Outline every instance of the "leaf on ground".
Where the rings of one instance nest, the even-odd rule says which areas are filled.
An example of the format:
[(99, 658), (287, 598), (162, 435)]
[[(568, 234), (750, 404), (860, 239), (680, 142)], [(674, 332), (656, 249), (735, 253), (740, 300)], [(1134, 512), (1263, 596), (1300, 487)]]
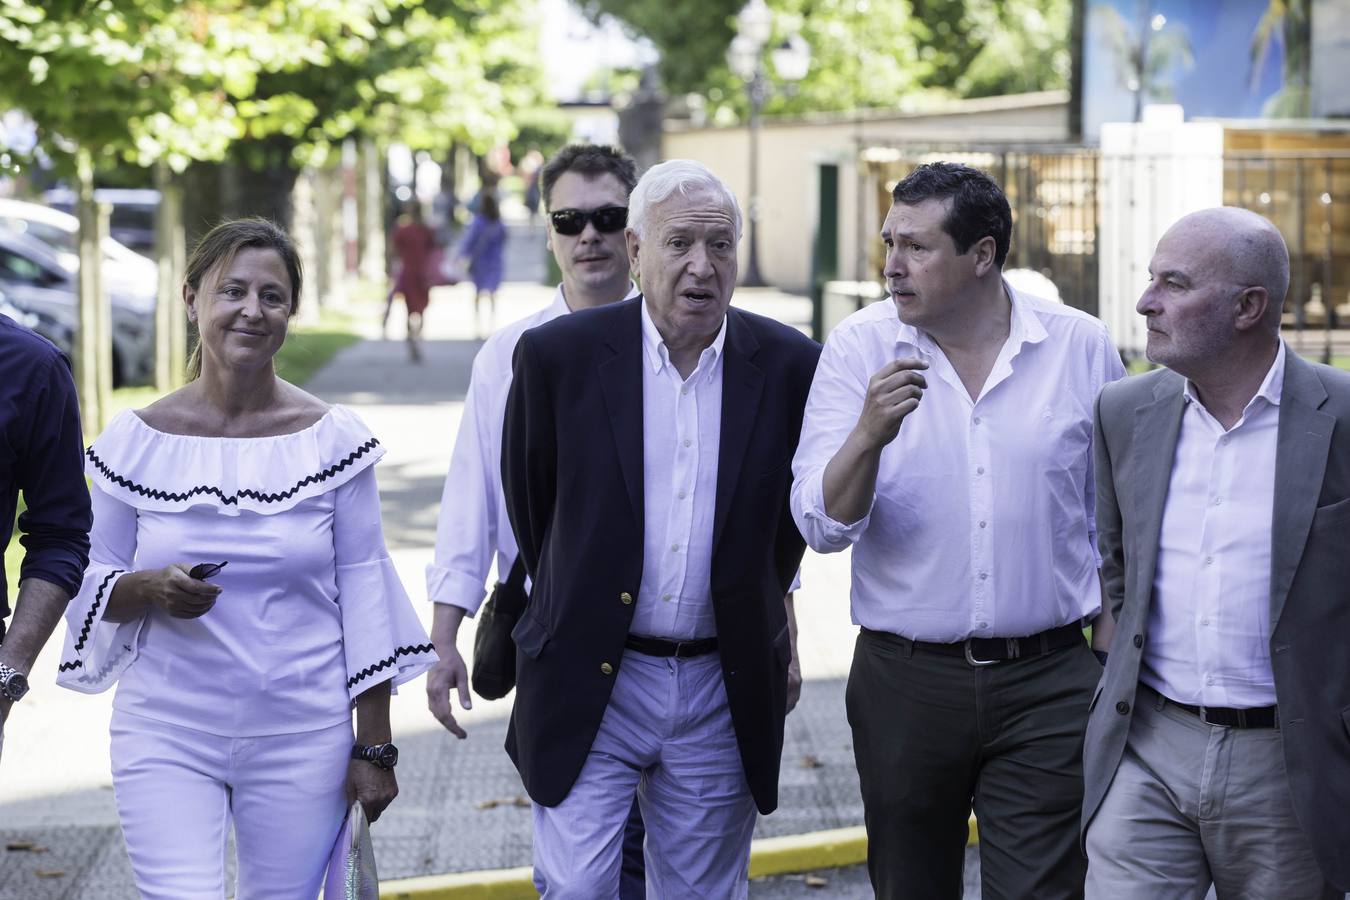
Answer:
[(509, 798), (496, 798), (480, 801), (474, 806), (478, 810), (484, 810), (493, 809), (502, 806), (511, 806), (519, 808), (530, 808), (531, 804), (528, 798), (523, 795), (516, 795)]
[(817, 875), (807, 875), (804, 881), (807, 887), (820, 888), (826, 887), (829, 883), (827, 879)]
[(823, 767), (824, 764), (814, 755), (808, 754), (803, 756), (800, 762), (801, 767), (807, 769), (814, 769)]
[(62, 870), (35, 869), (35, 875), (39, 878), (47, 879), (64, 877), (67, 873)]
[(33, 841), (20, 839), (7, 842), (5, 850), (10, 851), (19, 851), (39, 853), (47, 852), (47, 848), (40, 845)]

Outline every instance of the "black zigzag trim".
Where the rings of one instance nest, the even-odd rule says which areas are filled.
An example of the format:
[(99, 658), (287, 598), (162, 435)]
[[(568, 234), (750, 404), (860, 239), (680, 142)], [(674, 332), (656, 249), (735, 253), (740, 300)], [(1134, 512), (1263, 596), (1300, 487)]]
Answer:
[(129, 490), (152, 499), (181, 502), (198, 495), (214, 494), (226, 505), (236, 505), (240, 497), (250, 498), (262, 502), (279, 502), (289, 499), (305, 486), (322, 482), (334, 476), (379, 445), (379, 441), (372, 437), (337, 463), (313, 475), (307, 476), (290, 489), (279, 493), (267, 493), (249, 489), (243, 489), (227, 497), (219, 487), (207, 485), (196, 486), (183, 493), (171, 492), (147, 487), (129, 480), (115, 472), (100, 459), (91, 447), (86, 450), (86, 454), (95, 467), (111, 481)]
[(80, 660), (75, 660), (74, 662), (62, 663), (58, 666), (58, 671), (62, 672), (74, 670), (83, 666), (83, 662)]
[(366, 667), (347, 680), (349, 689), (366, 678), (395, 664), (398, 657), (402, 656), (433, 652), (435, 648), (432, 643), (413, 645), (396, 648), (394, 655), (390, 656), (376, 664)]
[[(95, 617), (102, 602), (104, 592), (111, 580), (118, 575), (122, 574), (126, 570), (114, 569), (107, 574), (97, 589), (95, 598), (85, 618), (79, 637), (74, 646), (76, 652), (80, 651), (86, 642)], [(81, 664), (77, 662), (73, 664), (63, 664), (58, 668), (65, 670), (77, 668)]]

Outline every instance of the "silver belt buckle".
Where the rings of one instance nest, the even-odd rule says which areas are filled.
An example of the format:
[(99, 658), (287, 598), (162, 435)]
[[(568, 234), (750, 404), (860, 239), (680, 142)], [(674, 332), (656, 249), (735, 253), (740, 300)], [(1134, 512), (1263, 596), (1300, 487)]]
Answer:
[(979, 667), (994, 665), (1002, 661), (997, 659), (985, 660), (978, 659), (973, 656), (971, 642), (973, 638), (968, 638), (964, 643), (965, 660), (972, 666)]

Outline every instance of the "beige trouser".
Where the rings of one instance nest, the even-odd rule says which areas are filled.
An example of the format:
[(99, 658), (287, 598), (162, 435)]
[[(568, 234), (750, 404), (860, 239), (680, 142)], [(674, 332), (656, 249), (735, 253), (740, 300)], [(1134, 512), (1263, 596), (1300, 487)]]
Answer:
[(1341, 897), (1325, 884), (1309, 844), (1296, 819), (1284, 764), (1280, 731), (1273, 728), (1240, 729), (1206, 725), (1196, 716), (1162, 700), (1157, 693), (1141, 684), (1125, 750), (1113, 781), (1088, 830), (1086, 840), (1089, 863), (1085, 895), (1091, 900), (1200, 900), (1213, 884), (1218, 900), (1309, 900)]

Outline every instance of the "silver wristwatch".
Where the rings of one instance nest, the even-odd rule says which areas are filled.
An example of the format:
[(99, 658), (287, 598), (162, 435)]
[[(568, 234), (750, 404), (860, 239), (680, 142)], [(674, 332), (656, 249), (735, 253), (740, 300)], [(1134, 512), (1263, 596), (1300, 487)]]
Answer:
[(26, 677), (23, 673), (0, 662), (0, 696), (15, 702), (22, 699), (29, 690), (29, 685)]

